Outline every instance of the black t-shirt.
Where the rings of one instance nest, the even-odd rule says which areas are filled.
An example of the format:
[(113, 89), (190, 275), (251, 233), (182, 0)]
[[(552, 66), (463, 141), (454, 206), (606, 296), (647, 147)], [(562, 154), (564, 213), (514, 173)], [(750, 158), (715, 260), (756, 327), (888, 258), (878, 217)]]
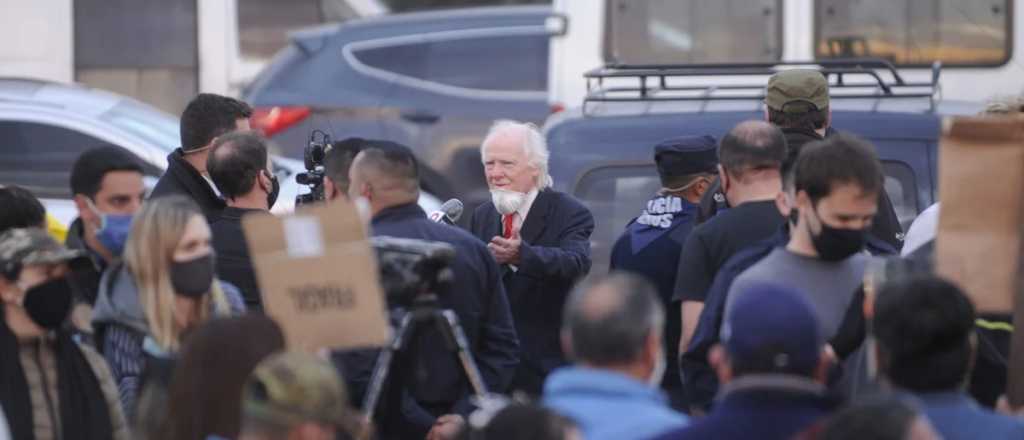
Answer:
[(745, 247), (771, 237), (783, 224), (785, 220), (776, 207), (774, 199), (744, 203), (719, 214), (694, 229), (684, 244), (678, 267), (673, 300), (678, 301), (704, 301), (716, 274), (729, 258)]

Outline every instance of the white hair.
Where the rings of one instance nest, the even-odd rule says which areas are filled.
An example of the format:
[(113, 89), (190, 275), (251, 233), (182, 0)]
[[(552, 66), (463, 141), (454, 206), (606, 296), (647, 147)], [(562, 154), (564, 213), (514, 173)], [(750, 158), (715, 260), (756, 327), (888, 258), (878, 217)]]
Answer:
[(538, 191), (553, 186), (553, 181), (550, 175), (548, 166), (549, 154), (545, 139), (537, 126), (531, 123), (527, 123), (510, 120), (497, 120), (490, 128), (481, 145), (482, 157), (486, 154), (487, 147), (494, 138), (500, 135), (516, 133), (523, 137), (522, 145), (530, 165), (536, 167), (539, 171), (536, 183)]

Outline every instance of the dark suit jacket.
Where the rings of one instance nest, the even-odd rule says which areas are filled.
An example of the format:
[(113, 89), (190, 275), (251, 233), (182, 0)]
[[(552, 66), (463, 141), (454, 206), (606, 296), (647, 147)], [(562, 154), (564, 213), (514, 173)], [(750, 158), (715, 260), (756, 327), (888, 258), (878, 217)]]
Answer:
[(149, 198), (153, 199), (167, 195), (178, 194), (186, 196), (196, 202), (209, 222), (212, 223), (218, 219), (221, 212), (225, 207), (225, 203), (216, 193), (198, 171), (191, 166), (184, 158), (183, 151), (179, 148), (167, 156), (168, 168), (158, 181)]
[[(513, 271), (505, 265), (503, 279), (523, 351), (522, 362), (546, 374), (565, 362), (559, 339), (563, 305), (574, 283), (588, 273), (591, 267), (590, 236), (594, 228), (593, 216), (586, 207), (571, 196), (549, 189), (540, 192), (534, 201), (520, 231), (522, 241), (518, 271)], [(471, 221), (471, 232), (486, 243), (502, 233), (501, 216), (492, 203), (488, 202), (479, 206), (474, 212)]]
[(217, 278), (230, 283), (239, 289), (245, 302), (247, 310), (262, 310), (262, 299), (242, 225), (242, 216), (251, 213), (267, 212), (262, 210), (227, 207), (221, 214), (220, 218), (211, 224), (212, 238), (212, 245), (216, 253), (216, 260)]
[[(383, 209), (374, 216), (371, 226), (371, 235), (446, 242), (454, 246), (457, 254), (452, 264), (455, 280), (449, 292), (438, 296), (441, 305), (455, 312), (468, 340), (469, 347), (490, 392), (506, 393), (519, 360), (519, 346), (506, 296), (500, 278), (500, 269), (484, 245), (471, 235), (459, 228), (430, 221), (423, 210), (415, 203)], [(423, 438), (439, 414), (459, 413), (466, 416), (471, 409), (468, 399), (472, 390), (454, 353), (447, 351), (440, 333), (432, 325), (419, 328), (410, 344), (415, 360), (410, 364), (416, 368), (404, 375), (405, 397), (400, 410), (380, 411), (382, 438)], [(354, 394), (361, 399), (370, 377), (374, 356), (367, 357), (357, 353), (341, 361)], [(397, 402), (385, 402), (381, 403), (385, 409)], [(401, 373), (393, 369), (392, 379)]]

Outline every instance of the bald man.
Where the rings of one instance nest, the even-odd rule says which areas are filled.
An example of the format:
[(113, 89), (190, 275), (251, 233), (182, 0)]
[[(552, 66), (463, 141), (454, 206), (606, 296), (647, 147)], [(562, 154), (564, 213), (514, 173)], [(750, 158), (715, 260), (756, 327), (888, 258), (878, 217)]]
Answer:
[[(430, 221), (417, 203), (419, 192), (418, 164), (410, 149), (401, 145), (380, 141), (356, 155), (349, 172), (349, 197), (353, 200), (364, 200), (372, 215), (370, 228), (372, 236), (386, 236), (444, 242), (453, 245), (457, 253), (452, 264), (454, 281), (449, 292), (438, 292), (441, 305), (455, 312), (466, 334), (471, 354), (478, 365), (489, 391), (500, 393), (506, 392), (518, 363), (519, 346), (498, 266), (483, 243), (462, 229)], [(417, 331), (412, 358), (392, 372), (391, 379), (402, 375), (406, 389), (403, 402), (383, 402), (377, 423), (383, 438), (423, 438), (430, 433), (432, 438), (446, 438), (461, 426), (462, 419), (472, 408), (468, 399), (472, 390), (454, 354), (448, 351), (440, 333), (429, 325)], [(361, 374), (346, 369), (346, 378), (360, 380)], [(361, 366), (363, 374), (374, 365), (369, 362)], [(356, 384), (352, 388), (357, 390), (366, 389)], [(404, 376), (399, 369), (406, 369)]]
[(544, 404), (577, 422), (588, 440), (637, 439), (650, 438), (670, 430), (683, 427), (687, 422), (686, 417), (670, 408), (659, 387), (666, 364), (662, 341), (665, 310), (654, 286), (643, 277), (627, 272), (613, 272), (609, 275), (598, 277), (576, 288), (566, 302), (561, 339), (566, 352), (577, 366), (558, 369), (550, 375), (544, 387)]

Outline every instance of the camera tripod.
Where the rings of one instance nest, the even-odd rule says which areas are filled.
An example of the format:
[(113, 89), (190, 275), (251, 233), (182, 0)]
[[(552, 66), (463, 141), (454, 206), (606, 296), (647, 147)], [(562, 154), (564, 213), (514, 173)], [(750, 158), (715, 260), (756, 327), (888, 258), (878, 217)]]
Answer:
[(485, 397), (487, 390), (479, 370), (469, 351), (467, 339), (455, 313), (451, 309), (442, 309), (436, 294), (428, 293), (417, 297), (413, 302), (411, 307), (402, 317), (393, 339), (381, 352), (375, 365), (363, 404), (364, 417), (368, 421), (372, 421), (392, 365), (396, 352), (406, 352), (406, 346), (416, 330), (423, 324), (433, 322), (440, 331), (445, 341), (445, 349), (457, 357), (477, 397)]

